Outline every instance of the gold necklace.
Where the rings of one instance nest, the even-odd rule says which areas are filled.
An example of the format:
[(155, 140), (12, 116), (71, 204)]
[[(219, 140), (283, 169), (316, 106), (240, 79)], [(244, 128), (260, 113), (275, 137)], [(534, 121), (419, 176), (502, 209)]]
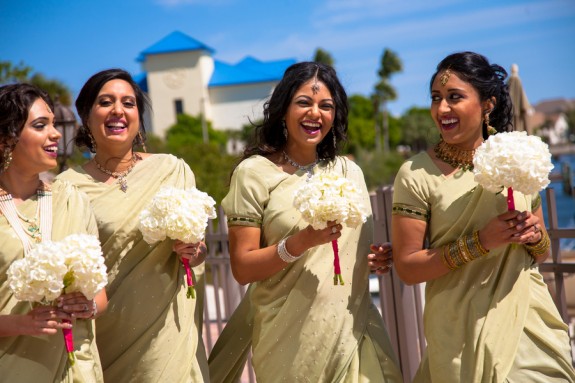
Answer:
[[(12, 195), (2, 188), (0, 188), (0, 211), (5, 217), (23, 244), (26, 255), (32, 249), (34, 244), (51, 239), (52, 223), (52, 194), (49, 186), (40, 180), (36, 195), (37, 193), (38, 205), (36, 215), (37, 216), (31, 219), (26, 217), (19, 212), (13, 200)], [(26, 223), (27, 228), (22, 222)], [(30, 242), (29, 236), (32, 240)]]
[(119, 185), (121, 190), (125, 193), (128, 187), (126, 177), (133, 169), (135, 167), (136, 163), (140, 158), (136, 153), (133, 153), (130, 166), (125, 170), (121, 172), (111, 171), (99, 164), (99, 163), (94, 156), (94, 161), (98, 170), (116, 179), (117, 179)]
[(450, 165), (455, 168), (460, 168), (464, 171), (469, 170), (473, 170), (473, 157), (476, 149), (468, 150), (461, 149), (444, 141), (442, 138), (434, 148), (437, 158)]

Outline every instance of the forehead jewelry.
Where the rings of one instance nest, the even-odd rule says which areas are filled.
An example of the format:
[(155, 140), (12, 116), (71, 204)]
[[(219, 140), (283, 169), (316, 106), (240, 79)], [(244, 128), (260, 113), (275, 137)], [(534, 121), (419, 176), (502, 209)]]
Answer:
[(451, 75), (451, 71), (450, 68), (447, 68), (442, 74), (440, 77), (440, 82), (442, 86), (445, 86), (447, 82), (448, 82)]
[(316, 67), (316, 69), (313, 80), (314, 82), (311, 87), (312, 92), (314, 95), (318, 93), (320, 89), (320, 87), (318, 83), (318, 79), (317, 74), (318, 76), (319, 67)]

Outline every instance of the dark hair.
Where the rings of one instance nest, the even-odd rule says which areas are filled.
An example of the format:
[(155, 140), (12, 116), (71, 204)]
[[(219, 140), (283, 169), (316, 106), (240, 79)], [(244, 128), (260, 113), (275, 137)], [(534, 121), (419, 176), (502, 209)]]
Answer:
[[(494, 108), (489, 114), (489, 124), (499, 132), (513, 131), (513, 113), (512, 106), (507, 84), (505, 82), (507, 74), (504, 68), (496, 64), (490, 64), (487, 58), (479, 54), (472, 52), (458, 52), (450, 55), (444, 58), (437, 66), (436, 72), (432, 75), (430, 83), (430, 90), (438, 73), (442, 72), (448, 69), (456, 73), (458, 77), (472, 85), (477, 91), (481, 101), (483, 101), (495, 98)], [(485, 122), (483, 125), (483, 135), (485, 139), (488, 137), (487, 128)]]
[(36, 100), (41, 99), (53, 110), (54, 108), (52, 100), (46, 92), (39, 88), (33, 85), (25, 83), (18, 83), (2, 86), (0, 88), (0, 169), (2, 169), (7, 157), (10, 155), (17, 143), (21, 133), (28, 118), (29, 111)]
[(88, 124), (87, 124), (91, 110), (98, 95), (102, 87), (108, 82), (112, 80), (123, 80), (130, 84), (134, 91), (137, 105), (140, 123), (140, 131), (141, 135), (137, 135), (133, 144), (135, 146), (144, 144), (146, 139), (146, 133), (144, 123), (144, 114), (147, 108), (151, 107), (148, 97), (141, 89), (128, 72), (122, 69), (113, 68), (101, 71), (91, 76), (82, 88), (76, 100), (75, 105), (79, 116), (83, 125), (79, 128), (75, 137), (75, 144), (80, 147), (86, 146), (93, 154), (95, 152), (90, 135)]
[(329, 90), (335, 105), (335, 117), (331, 133), (321, 141), (317, 147), (318, 158), (333, 160), (337, 153), (338, 148), (334, 147), (332, 134), (335, 134), (336, 142), (339, 143), (347, 139), (348, 120), (348, 104), (346, 92), (337, 77), (336, 71), (331, 67), (322, 63), (310, 62), (302, 62), (294, 64), (287, 68), (282, 78), (275, 88), (269, 100), (265, 103), (263, 112), (264, 116), (263, 122), (255, 127), (253, 142), (249, 143), (243, 153), (240, 162), (254, 154), (267, 155), (283, 150), (287, 142), (286, 138), (283, 133), (283, 127), (282, 123), (290, 103), (296, 91), (305, 83), (316, 76), (318, 81), (323, 82)]

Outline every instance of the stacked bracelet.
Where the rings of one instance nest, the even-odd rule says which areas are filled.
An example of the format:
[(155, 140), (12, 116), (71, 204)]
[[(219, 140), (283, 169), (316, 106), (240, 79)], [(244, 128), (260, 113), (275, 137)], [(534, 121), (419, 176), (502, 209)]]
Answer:
[(533, 244), (524, 244), (529, 254), (535, 259), (540, 256), (545, 254), (549, 249), (551, 245), (549, 236), (546, 231), (542, 230), (542, 235), (541, 239), (537, 242)]
[(451, 270), (455, 270), (463, 265), (481, 257), (489, 253), (489, 251), (483, 247), (479, 239), (478, 230), (473, 233), (466, 235), (444, 246), (442, 253), (442, 260), (445, 266)]
[(288, 252), (288, 251), (286, 247), (286, 242), (287, 238), (283, 238), (278, 244), (277, 250), (279, 256), (283, 261), (287, 263), (291, 263), (299, 259), (298, 258), (292, 255)]

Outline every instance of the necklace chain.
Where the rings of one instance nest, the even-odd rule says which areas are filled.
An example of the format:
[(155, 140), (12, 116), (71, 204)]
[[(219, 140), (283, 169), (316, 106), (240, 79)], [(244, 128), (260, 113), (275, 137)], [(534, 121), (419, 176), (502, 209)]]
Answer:
[(318, 161), (317, 153), (316, 155), (316, 159), (311, 163), (307, 165), (301, 165), (289, 157), (285, 151), (283, 151), (283, 154), (287, 162), (291, 165), (298, 169), (306, 172), (307, 174), (307, 179), (310, 179), (313, 173), (313, 168), (317, 165)]
[[(28, 218), (19, 212), (14, 202), (12, 195), (1, 187), (0, 190), (0, 210), (14, 230), (23, 244), (25, 253), (27, 253), (33, 248), (33, 243), (37, 243), (51, 239), (52, 223), (52, 194), (49, 186), (40, 181), (40, 183), (36, 193), (38, 202), (36, 214), (35, 218)], [(26, 223), (28, 227), (25, 227), (22, 222)], [(32, 239), (32, 243), (28, 237)]]
[(94, 157), (95, 164), (98, 170), (117, 180), (121, 190), (125, 193), (128, 187), (126, 176), (132, 171), (140, 157), (135, 153), (132, 154), (130, 166), (125, 170), (121, 172), (111, 171), (106, 168), (99, 163)]
[(476, 149), (468, 150), (461, 149), (457, 147), (446, 142), (442, 139), (434, 148), (437, 158), (445, 162), (455, 168), (460, 168), (464, 171), (469, 170), (473, 170), (473, 157)]

